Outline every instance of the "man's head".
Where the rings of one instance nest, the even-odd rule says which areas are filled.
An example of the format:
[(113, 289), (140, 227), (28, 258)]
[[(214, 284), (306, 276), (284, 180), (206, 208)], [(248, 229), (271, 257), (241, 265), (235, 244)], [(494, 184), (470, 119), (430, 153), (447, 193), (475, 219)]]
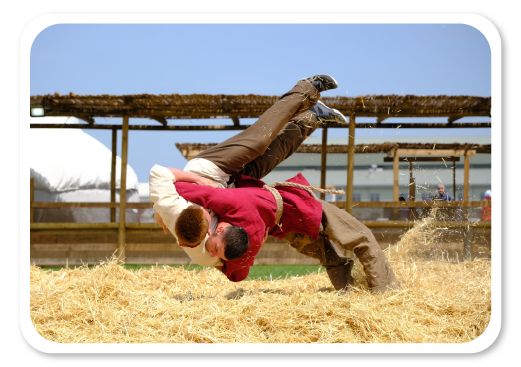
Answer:
[(491, 200), (491, 190), (486, 190), (485, 194), (484, 195), (486, 200)]
[(233, 226), (225, 222), (220, 222), (216, 230), (211, 235), (206, 242), (206, 248), (212, 257), (218, 256), (220, 258), (224, 260), (234, 260), (240, 258), (248, 250), (249, 244), (249, 237), (247, 232), (241, 227), (237, 226)]
[(445, 187), (444, 185), (440, 183), (438, 186), (438, 193), (439, 195), (443, 195), (445, 192)]
[(210, 218), (208, 212), (198, 205), (191, 205), (182, 211), (175, 224), (175, 233), (181, 247), (196, 247), (205, 238), (206, 234), (210, 234), (209, 228)]

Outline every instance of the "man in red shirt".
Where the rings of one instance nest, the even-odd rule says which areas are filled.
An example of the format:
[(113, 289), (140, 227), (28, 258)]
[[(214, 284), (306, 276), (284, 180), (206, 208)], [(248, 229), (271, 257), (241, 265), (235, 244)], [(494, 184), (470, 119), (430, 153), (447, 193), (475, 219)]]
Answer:
[[(211, 162), (228, 175), (227, 180), (230, 184), (239, 173), (259, 179), (265, 176), (277, 165), (291, 155), (322, 121), (347, 122), (344, 116), (336, 110), (330, 109), (318, 101), (321, 92), (338, 87), (332, 76), (318, 75), (298, 82), (294, 88), (285, 94), (248, 129), (224, 142), (201, 153), (190, 161), (201, 160)], [(328, 231), (329, 236), (319, 235), (316, 229), (309, 233), (305, 231), (301, 233), (286, 231), (282, 237), (300, 253), (318, 259), (325, 268), (336, 289), (344, 289), (352, 282), (351, 271), (353, 264), (352, 260), (339, 256), (330, 241), (329, 237), (343, 246), (349, 246), (362, 261), (373, 291), (385, 290), (389, 284), (393, 284), (394, 275), (375, 239), (368, 228), (344, 211), (323, 201), (318, 202), (313, 199), (315, 219), (322, 217), (322, 228)], [(260, 246), (267, 236), (265, 229), (277, 236), (276, 229), (263, 222), (262, 235), (252, 230), (254, 240), (249, 253), (246, 257), (227, 261), (222, 244), (215, 238), (221, 235), (230, 224), (221, 220), (213, 234), (203, 246), (211, 256), (217, 256), (223, 260), (224, 266), (218, 268), (226, 273), (230, 280), (239, 281), (246, 277)], [(175, 232), (171, 227), (173, 222), (172, 218), (164, 224), (160, 216), (155, 214), (156, 221), (167, 231)], [(202, 176), (215, 180), (213, 176), (185, 168), (186, 173), (192, 172), (199, 182)], [(225, 217), (238, 226), (245, 226), (244, 218), (252, 217), (247, 215), (241, 220), (237, 218), (229, 218), (231, 211)], [(151, 182), (151, 197), (154, 201), (156, 210), (161, 208), (159, 195), (153, 199)], [(230, 203), (236, 202), (233, 190), (225, 195), (231, 195), (228, 199)], [(308, 217), (301, 217), (298, 222), (308, 223)], [(269, 196), (269, 200), (273, 205), (273, 196)], [(265, 190), (262, 190), (263, 194), (272, 194)], [(169, 215), (167, 210), (160, 215)], [(318, 216), (320, 206), (323, 212)], [(309, 201), (310, 196), (305, 192)]]
[[(265, 229), (268, 228), (268, 234), (277, 238), (286, 240), (301, 253), (318, 259), (327, 270), (335, 289), (345, 289), (352, 285), (353, 280), (350, 275), (352, 262), (346, 263), (346, 259), (338, 255), (329, 241), (333, 240), (343, 248), (354, 251), (364, 268), (370, 288), (373, 293), (379, 293), (396, 287), (397, 283), (394, 273), (382, 250), (370, 230), (345, 211), (331, 204), (313, 197), (302, 188), (283, 186), (276, 186), (283, 200), (283, 213), (278, 225), (276, 221), (277, 204), (273, 194), (262, 186), (266, 184), (260, 180), (239, 174), (236, 179), (236, 189), (230, 190), (197, 185), (179, 181), (175, 183), (176, 190), (182, 197), (213, 211), (219, 216), (221, 225), (239, 226), (245, 229), (249, 236), (249, 247), (244, 255), (234, 260), (227, 260), (222, 257), (228, 244), (222, 242), (219, 238), (219, 230), (214, 234), (211, 242), (210, 251), (215, 247), (213, 255), (221, 257), (225, 261), (221, 271), (232, 281), (238, 282), (245, 279), (264, 240)], [(308, 181), (300, 174), (287, 181), (309, 186)]]

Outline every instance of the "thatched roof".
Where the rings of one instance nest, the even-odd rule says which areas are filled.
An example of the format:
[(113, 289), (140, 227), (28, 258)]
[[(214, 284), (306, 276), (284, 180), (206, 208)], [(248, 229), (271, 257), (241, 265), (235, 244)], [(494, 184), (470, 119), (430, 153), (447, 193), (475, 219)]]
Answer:
[[(200, 94), (182, 95), (178, 94), (164, 95), (143, 94), (139, 95), (77, 95), (71, 92), (67, 95), (37, 95), (30, 98), (31, 107), (44, 107), (47, 116), (101, 117), (118, 117), (122, 116), (166, 119), (191, 118), (257, 118), (278, 100), (280, 96), (246, 95), (216, 95)], [(378, 117), (382, 120), (388, 117), (449, 117), (453, 119), (469, 116), (489, 116), (491, 108), (491, 97), (461, 96), (370, 95), (355, 97), (322, 97), (322, 101), (327, 105), (340, 111), (347, 116), (353, 115), (357, 116)]]
[[(355, 145), (355, 153), (386, 153), (390, 151), (394, 148), (407, 149), (435, 149), (472, 150), (476, 150), (476, 153), (487, 154), (491, 154), (491, 144), (486, 144), (482, 145), (469, 143), (464, 144), (458, 143), (447, 144), (440, 143), (436, 144), (426, 143), (393, 143), (387, 142), (380, 144), (363, 144)], [(183, 156), (189, 159), (198, 153), (217, 145), (217, 143), (176, 143), (176, 146)], [(299, 147), (296, 153), (322, 153), (322, 144), (304, 144)], [(344, 154), (348, 154), (348, 145), (327, 145), (327, 153), (332, 154), (336, 153)]]

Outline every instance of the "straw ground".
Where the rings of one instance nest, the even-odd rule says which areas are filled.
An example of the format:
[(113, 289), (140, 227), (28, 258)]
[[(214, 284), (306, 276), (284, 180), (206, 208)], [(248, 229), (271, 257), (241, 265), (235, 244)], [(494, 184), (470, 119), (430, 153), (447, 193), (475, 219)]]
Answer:
[(491, 271), (490, 260), (482, 259), (457, 263), (450, 262), (441, 257), (435, 261), (423, 261), (414, 257), (414, 250), (418, 243), (427, 243), (423, 237), (432, 238), (432, 229), (424, 219), (412, 229), (387, 253), (403, 289), (380, 295), (372, 295), (368, 290), (360, 263), (356, 264), (354, 274), (356, 281), (354, 290), (348, 293), (337, 292), (331, 289), (329, 281), (324, 271), (301, 277), (291, 277), (269, 281), (253, 280), (236, 283), (229, 282), (224, 275), (214, 269), (205, 269), (199, 272), (163, 266), (137, 270), (127, 270), (114, 259), (92, 269), (82, 268), (51, 271), (31, 266), (31, 316), (34, 327), (45, 339), (60, 343), (464, 343), (476, 339), (487, 328), (491, 313)]

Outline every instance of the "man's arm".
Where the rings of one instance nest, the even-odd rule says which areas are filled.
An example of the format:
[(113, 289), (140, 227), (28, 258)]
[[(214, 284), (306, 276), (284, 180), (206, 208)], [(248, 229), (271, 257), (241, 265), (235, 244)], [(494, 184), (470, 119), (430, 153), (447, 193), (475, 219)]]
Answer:
[(176, 181), (191, 182), (199, 185), (213, 187), (217, 188), (220, 186), (216, 182), (200, 176), (196, 174), (184, 171), (174, 168), (166, 168), (171, 171), (174, 176)]
[[(163, 228), (164, 232), (166, 227), (173, 235), (175, 232), (175, 223), (180, 213), (191, 204), (179, 195), (174, 184), (176, 178), (173, 172), (168, 168), (156, 165), (151, 169), (149, 177), (150, 197), (154, 204), (154, 208), (158, 214), (153, 217)], [(205, 250), (205, 246), (199, 246), (195, 248), (182, 248), (187, 253), (194, 263), (204, 266), (219, 266), (223, 263), (219, 259), (210, 257)]]
[(263, 244), (267, 241), (268, 235), (270, 228), (268, 227), (266, 227), (266, 230), (265, 235), (263, 239), (262, 244)]
[(151, 170), (149, 176), (149, 181), (150, 197), (154, 204), (154, 208), (158, 215), (154, 215), (154, 218), (163, 228), (167, 227), (172, 234), (174, 233), (174, 226), (177, 219), (182, 210), (189, 206), (189, 202), (180, 196), (177, 191), (174, 184), (176, 177), (170, 169), (158, 165), (154, 165)]
[(163, 228), (164, 234), (168, 234), (168, 229), (164, 223), (161, 217), (158, 213), (159, 212), (155, 211), (153, 217), (156, 222)]

